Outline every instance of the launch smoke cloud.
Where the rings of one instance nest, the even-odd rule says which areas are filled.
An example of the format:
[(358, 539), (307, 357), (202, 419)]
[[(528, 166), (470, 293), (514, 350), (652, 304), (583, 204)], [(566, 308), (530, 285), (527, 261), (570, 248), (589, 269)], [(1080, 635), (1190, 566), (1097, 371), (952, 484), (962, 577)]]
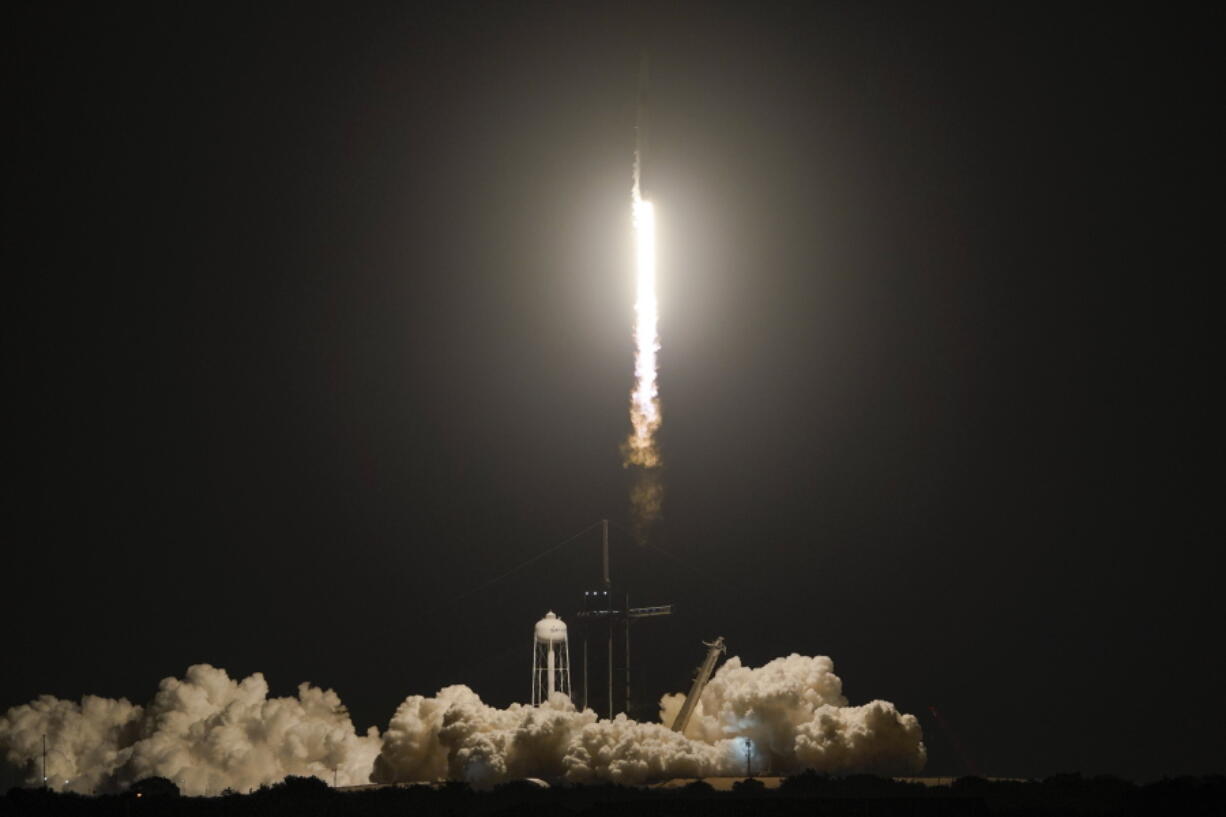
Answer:
[(47, 781), (53, 789), (89, 793), (115, 791), (150, 775), (171, 778), (186, 795), (213, 795), (228, 790), (243, 792), (295, 775), (311, 775), (341, 785), (458, 779), (481, 787), (530, 776), (575, 783), (608, 781), (630, 785), (656, 779), (744, 774), (747, 750), (755, 772), (783, 774), (810, 768), (829, 773), (911, 773), (921, 768), (926, 756), (918, 720), (882, 700), (849, 707), (829, 658), (792, 655), (753, 669), (731, 657), (712, 677), (684, 735), (668, 729), (685, 696), (665, 695), (661, 701), (661, 723), (642, 723), (621, 716), (603, 721), (591, 710), (579, 711), (560, 693), (539, 707), (515, 704), (503, 710), (486, 704), (468, 686), (450, 686), (431, 696), (410, 695), (397, 709), (382, 737), (374, 727), (360, 736), (336, 693), (302, 683), (295, 698), (268, 698), (268, 686), (260, 673), (235, 682), (224, 671), (204, 664), (190, 667), (184, 679), (163, 679), (153, 700), (143, 707), (89, 695), (77, 703), (46, 696), (9, 710), (0, 721), (0, 755), (25, 771), (27, 784), (40, 783), (42, 736), (48, 736)]
[(173, 780), (185, 795), (215, 795), (228, 789), (243, 792), (282, 780), (289, 775), (314, 776), (343, 785), (365, 782), (382, 744), (376, 728), (358, 736), (337, 693), (301, 683), (296, 698), (268, 698), (268, 686), (260, 672), (236, 682), (222, 670), (205, 664), (190, 666), (184, 679), (164, 678), (153, 700), (143, 707), (87, 694), (79, 703), (46, 696), (9, 710), (0, 721), (0, 754), (8, 762), (26, 770), (26, 783), (37, 784), (41, 775), (42, 739), (45, 734), (49, 750), (45, 759), (49, 787), (85, 794), (120, 790), (140, 779), (157, 776)]
[(926, 757), (919, 722), (883, 700), (849, 707), (829, 658), (792, 655), (756, 668), (743, 667), (738, 657), (729, 659), (711, 679), (683, 736), (669, 729), (685, 698), (681, 693), (662, 697), (660, 723), (640, 723), (622, 716), (600, 721), (591, 710), (577, 711), (563, 695), (538, 708), (517, 706), (502, 710), (486, 705), (468, 687), (450, 686), (431, 698), (413, 696), (403, 703), (390, 722), (372, 778), (380, 783), (449, 778), (483, 786), (528, 776), (554, 778), (576, 783), (606, 781), (628, 785), (675, 777), (738, 776), (745, 773), (747, 750), (753, 769), (779, 774), (810, 768), (831, 773), (864, 772), (903, 774), (920, 770)]

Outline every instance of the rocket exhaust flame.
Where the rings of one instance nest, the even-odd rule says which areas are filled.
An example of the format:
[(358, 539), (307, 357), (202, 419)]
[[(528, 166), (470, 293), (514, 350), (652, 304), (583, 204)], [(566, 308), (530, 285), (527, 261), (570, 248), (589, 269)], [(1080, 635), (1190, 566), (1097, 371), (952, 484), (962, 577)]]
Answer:
[(643, 541), (648, 526), (660, 514), (663, 487), (656, 470), (663, 463), (654, 437), (662, 421), (658, 393), (658, 303), (656, 291), (656, 225), (653, 203), (642, 196), (642, 178), (646, 139), (646, 113), (643, 99), (647, 77), (647, 64), (645, 56), (641, 67), (632, 196), (635, 274), (635, 385), (630, 394), (631, 433), (623, 446), (624, 466), (636, 468), (637, 474), (630, 492), (632, 523), (636, 537)]
[(624, 465), (636, 469), (635, 480), (630, 490), (631, 524), (634, 536), (641, 542), (645, 540), (648, 528), (660, 514), (662, 507), (663, 487), (658, 470), (662, 462), (655, 437), (662, 420), (658, 395), (658, 303), (656, 293), (655, 219), (652, 203), (641, 198), (636, 180), (633, 205), (636, 274), (635, 331), (635, 384), (630, 396), (630, 416), (633, 428), (623, 447)]
[(658, 393), (657, 353), (659, 349), (658, 330), (658, 304), (656, 292), (655, 229), (654, 209), (650, 201), (641, 200), (636, 189), (633, 210), (635, 241), (636, 283), (635, 324), (635, 386), (631, 393), (630, 410), (633, 429), (626, 446), (626, 464), (650, 468), (660, 466), (660, 456), (655, 443), (655, 433), (661, 422)]

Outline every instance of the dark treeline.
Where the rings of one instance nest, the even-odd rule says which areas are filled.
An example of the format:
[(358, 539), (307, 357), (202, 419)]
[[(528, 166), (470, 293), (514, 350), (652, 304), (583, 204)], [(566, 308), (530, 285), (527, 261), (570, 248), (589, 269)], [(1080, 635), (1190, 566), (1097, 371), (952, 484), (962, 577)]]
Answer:
[(0, 813), (17, 815), (168, 816), (258, 815), (308, 817), (380, 817), (384, 815), (627, 815), (818, 815), (869, 817), (896, 815), (1226, 815), (1226, 776), (1184, 777), (1140, 785), (1112, 777), (1055, 776), (1041, 781), (993, 781), (965, 777), (943, 787), (867, 776), (833, 778), (807, 772), (784, 780), (777, 789), (768, 789), (758, 780), (739, 781), (731, 791), (717, 791), (701, 780), (681, 788), (649, 789), (612, 786), (543, 787), (528, 781), (507, 784), (490, 791), (474, 791), (463, 784), (337, 791), (318, 779), (290, 777), (283, 783), (247, 794), (232, 794), (215, 797), (180, 797), (173, 783), (159, 778), (139, 782), (125, 794), (94, 797), (32, 789), (13, 789), (0, 800)]

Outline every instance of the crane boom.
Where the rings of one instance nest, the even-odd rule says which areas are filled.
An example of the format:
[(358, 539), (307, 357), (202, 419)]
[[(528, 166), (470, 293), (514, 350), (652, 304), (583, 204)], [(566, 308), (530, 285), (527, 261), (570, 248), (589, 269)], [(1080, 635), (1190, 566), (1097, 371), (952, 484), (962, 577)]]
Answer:
[(718, 637), (714, 642), (702, 642), (709, 648), (706, 658), (698, 670), (686, 700), (672, 727), (673, 731), (683, 733), (695, 707), (713, 671), (720, 654), (726, 653), (726, 646), (723, 637)]

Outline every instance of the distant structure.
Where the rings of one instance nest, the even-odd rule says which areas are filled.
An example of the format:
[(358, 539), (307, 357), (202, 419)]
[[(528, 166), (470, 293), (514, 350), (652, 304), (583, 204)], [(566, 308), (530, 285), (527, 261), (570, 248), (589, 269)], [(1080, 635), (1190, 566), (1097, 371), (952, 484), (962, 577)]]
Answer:
[(536, 706), (548, 700), (554, 692), (561, 692), (570, 697), (572, 693), (567, 626), (551, 610), (534, 626), (532, 705)]

